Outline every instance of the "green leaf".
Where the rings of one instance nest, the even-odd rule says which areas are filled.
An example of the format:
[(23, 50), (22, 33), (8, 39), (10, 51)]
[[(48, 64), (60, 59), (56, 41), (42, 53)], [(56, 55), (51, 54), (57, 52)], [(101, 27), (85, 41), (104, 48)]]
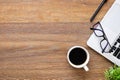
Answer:
[(109, 68), (109, 69), (104, 72), (106, 80), (120, 80), (120, 67), (119, 67), (115, 65), (114, 66)]

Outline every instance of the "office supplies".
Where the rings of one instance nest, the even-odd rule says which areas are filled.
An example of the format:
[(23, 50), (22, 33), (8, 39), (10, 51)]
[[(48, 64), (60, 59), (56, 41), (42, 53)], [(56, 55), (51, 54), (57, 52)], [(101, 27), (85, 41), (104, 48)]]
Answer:
[(103, 0), (98, 7), (95, 12), (90, 19), (90, 23), (91, 22), (93, 21), (95, 17), (98, 13), (102, 7), (107, 1), (108, 0)]
[(120, 33), (119, 35), (115, 41), (111, 49), (110, 50), (110, 51), (113, 55), (114, 56), (119, 59), (120, 59)]
[[(112, 47), (113, 49), (113, 47), (116, 43), (117, 39), (119, 43), (119, 37), (118, 39), (120, 32), (120, 0), (115, 0), (115, 1), (111, 7), (103, 18), (100, 23), (101, 23), (103, 29), (105, 34), (106, 34), (106, 36), (109, 42)], [(102, 51), (100, 47), (100, 44), (99, 44), (101, 40), (100, 38), (96, 37), (94, 33), (90, 36), (90, 37), (88, 41), (87, 40), (87, 45), (93, 49), (106, 58), (117, 65), (120, 66), (120, 59), (118, 58), (119, 52), (117, 52), (117, 54), (116, 53), (115, 51), (117, 50), (117, 49), (114, 51), (112, 52), (106, 53), (102, 53)], [(119, 46), (118, 43), (117, 45)], [(116, 55), (117, 55), (118, 56), (114, 56)]]

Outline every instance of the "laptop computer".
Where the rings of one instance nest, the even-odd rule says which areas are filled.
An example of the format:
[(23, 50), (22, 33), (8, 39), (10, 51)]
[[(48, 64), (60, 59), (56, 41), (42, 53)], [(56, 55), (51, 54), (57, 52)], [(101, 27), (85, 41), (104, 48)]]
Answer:
[(104, 31), (104, 34), (105, 32), (107, 38), (109, 42), (112, 47), (110, 50), (112, 52), (106, 53), (102, 53), (100, 45), (100, 38), (99, 38), (93, 33), (90, 37), (87, 42), (87, 45), (93, 49), (100, 54), (115, 64), (119, 66), (120, 66), (120, 0), (115, 0), (113, 4), (106, 14), (100, 22)]

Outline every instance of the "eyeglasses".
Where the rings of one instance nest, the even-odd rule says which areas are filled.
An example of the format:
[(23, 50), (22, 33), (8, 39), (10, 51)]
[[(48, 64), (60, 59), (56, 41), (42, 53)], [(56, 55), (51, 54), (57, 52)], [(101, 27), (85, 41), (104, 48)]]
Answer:
[(94, 24), (92, 28), (89, 29), (93, 30), (94, 34), (98, 37), (104, 38), (102, 40), (101, 38), (100, 44), (101, 50), (102, 48), (102, 53), (109, 53), (109, 51), (111, 48), (111, 46), (105, 34), (101, 24), (99, 23), (101, 22), (96, 22), (98, 23)]

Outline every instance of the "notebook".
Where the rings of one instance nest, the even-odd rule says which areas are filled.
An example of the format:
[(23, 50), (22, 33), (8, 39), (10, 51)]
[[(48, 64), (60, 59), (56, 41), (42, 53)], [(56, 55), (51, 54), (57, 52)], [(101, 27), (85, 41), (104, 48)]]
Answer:
[[(120, 35), (120, 0), (115, 0), (112, 6), (111, 7), (100, 22), (103, 28), (105, 35), (106, 33), (106, 37), (107, 37), (110, 44), (111, 45), (116, 47), (116, 45), (119, 46), (119, 44), (116, 44), (115, 46), (115, 44), (118, 39)], [(100, 43), (100, 39), (97, 37), (96, 37), (94, 33), (90, 36), (90, 37), (87, 42), (87, 45), (97, 52), (99, 52), (97, 53), (103, 56), (115, 64), (119, 66), (120, 66), (120, 59), (118, 58), (117, 58), (120, 52), (118, 50), (117, 52), (117, 56), (114, 56), (115, 51), (114, 51), (110, 53), (102, 53), (101, 50)], [(117, 48), (116, 49), (117, 51)]]

